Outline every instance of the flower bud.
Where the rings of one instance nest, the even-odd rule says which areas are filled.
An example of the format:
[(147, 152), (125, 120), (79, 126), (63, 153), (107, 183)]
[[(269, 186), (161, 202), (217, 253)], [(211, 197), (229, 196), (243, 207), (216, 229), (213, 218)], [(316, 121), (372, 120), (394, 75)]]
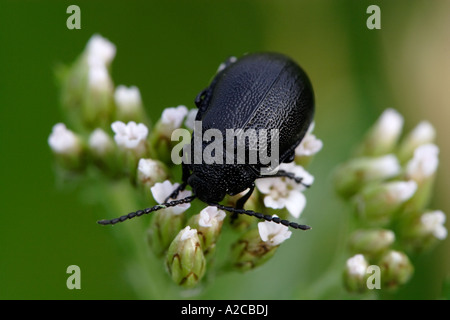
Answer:
[(290, 237), (292, 233), (286, 226), (266, 221), (258, 223), (258, 230), (252, 229), (245, 233), (232, 247), (232, 263), (235, 268), (241, 271), (246, 271), (257, 267), (268, 261), (274, 254), (279, 245)]
[(404, 119), (395, 109), (387, 109), (382, 114), (374, 125), (369, 131), (356, 153), (359, 156), (379, 156), (390, 153), (392, 152), (400, 136), (403, 127)]
[(89, 65), (101, 64), (109, 67), (115, 57), (116, 53), (116, 49), (115, 45), (105, 38), (95, 33), (89, 40), (84, 53), (86, 55), (87, 61)]
[(394, 155), (390, 154), (381, 157), (373, 158), (365, 157), (352, 159), (341, 165), (336, 169), (334, 176), (334, 182), (336, 190), (342, 197), (349, 198), (360, 190), (366, 185), (376, 182), (380, 182), (386, 179), (391, 178), (399, 174), (401, 169), (397, 159)]
[[(174, 238), (184, 226), (186, 219), (184, 213), (190, 206), (190, 202), (185, 204), (182, 204), (175, 207), (171, 207), (154, 212), (153, 215), (148, 232), (148, 239), (149, 243), (156, 255), (160, 256), (166, 251)], [(180, 185), (176, 183), (172, 184), (167, 180), (162, 183), (157, 183), (150, 189), (154, 198), (159, 204), (164, 203), (164, 200)], [(175, 200), (180, 199), (191, 195), (191, 191), (181, 191)]]
[(433, 143), (435, 139), (436, 132), (433, 126), (427, 121), (422, 121), (404, 138), (400, 145), (397, 153), (399, 159), (401, 163), (405, 163), (412, 158), (416, 149), (417, 148), (422, 145)]
[(190, 288), (195, 286), (202, 278), (206, 269), (206, 263), (196, 229), (191, 229), (189, 225), (186, 228), (182, 229), (171, 243), (166, 256), (166, 265), (171, 276), (174, 282), (181, 286)]
[(128, 171), (134, 178), (138, 162), (140, 158), (145, 158), (148, 154), (148, 141), (147, 143), (148, 128), (142, 123), (137, 124), (133, 121), (129, 121), (127, 125), (120, 121), (116, 121), (110, 125), (115, 134), (114, 139), (118, 147), (122, 152), (123, 160)]
[(371, 225), (384, 225), (389, 222), (393, 214), (397, 212), (407, 200), (413, 196), (417, 188), (417, 184), (412, 180), (410, 181), (396, 181), (377, 184), (369, 185), (362, 189), (353, 199), (357, 212), (360, 217)]
[(135, 86), (127, 87), (120, 84), (115, 90), (114, 95), (114, 99), (116, 107), (116, 119), (125, 122), (134, 121), (139, 122), (148, 123), (141, 99), (141, 95), (139, 89)]
[(101, 169), (113, 175), (119, 171), (119, 165), (120, 165), (117, 161), (116, 147), (113, 140), (103, 129), (97, 128), (90, 134), (88, 142), (89, 150), (95, 164)]
[(352, 252), (359, 253), (363, 254), (370, 257), (377, 257), (385, 251), (394, 243), (395, 239), (395, 234), (391, 230), (381, 229), (361, 229), (354, 232), (351, 236), (349, 241), (349, 245)]
[(421, 211), (425, 209), (429, 203), (431, 197), (435, 175), (439, 162), (438, 156), (439, 152), (439, 148), (433, 144), (426, 144), (420, 146), (415, 149), (413, 158), (406, 164), (406, 178), (414, 180), (417, 184), (418, 188), (413, 198), (407, 203), (408, 210), (413, 211)]
[(445, 226), (446, 216), (442, 211), (438, 210), (439, 211), (433, 211), (424, 213), (420, 218), (420, 220), (422, 227), (422, 232), (425, 234), (431, 235), (437, 239), (444, 240), (447, 236), (447, 230)]
[(271, 246), (262, 241), (257, 229), (251, 229), (244, 234), (237, 242), (232, 245), (231, 262), (234, 268), (240, 271), (247, 271), (255, 268), (263, 264), (271, 258), (274, 254), (278, 246)]
[(91, 134), (89, 138), (89, 148), (92, 155), (97, 158), (102, 158), (110, 155), (114, 152), (115, 148), (114, 143), (112, 139), (103, 129), (97, 128)]
[(70, 170), (77, 170), (85, 166), (85, 160), (84, 147), (81, 140), (75, 133), (68, 129), (66, 127), (63, 123), (58, 123), (53, 126), (52, 131), (48, 139), (48, 143), (50, 147), (54, 154), (56, 161), (64, 168)]
[(170, 108), (166, 108), (162, 113), (161, 118), (157, 122), (152, 133), (150, 142), (152, 151), (159, 159), (165, 163), (171, 163), (171, 151), (174, 144), (172, 141), (172, 134), (174, 130), (179, 129), (182, 125), (184, 120), (188, 113), (188, 109), (183, 105), (179, 105), (181, 106)]
[(162, 182), (168, 178), (168, 171), (166, 166), (161, 162), (157, 160), (140, 158), (137, 170), (137, 184), (147, 193), (150, 189), (152, 187), (158, 182)]
[(83, 96), (82, 109), (83, 123), (89, 128), (101, 127), (106, 128), (111, 122), (113, 116), (114, 110), (113, 96), (114, 86), (108, 69), (115, 56), (116, 48), (113, 44), (106, 39), (98, 35), (94, 35), (89, 41), (84, 54), (85, 61), (87, 62), (87, 85)]
[(162, 113), (161, 117), (156, 126), (156, 130), (160, 138), (168, 139), (170, 142), (173, 130), (180, 128), (182, 125), (184, 120), (188, 113), (188, 109), (183, 105), (177, 106), (179, 107), (166, 108)]
[(395, 289), (404, 284), (410, 279), (413, 273), (413, 267), (407, 255), (402, 252), (390, 250), (380, 259), (379, 264), (381, 272), (381, 287), (389, 289)]
[(107, 128), (113, 118), (114, 107), (112, 97), (112, 81), (111, 84), (106, 85), (103, 87), (92, 87), (90, 92), (85, 96), (85, 100), (83, 106), (82, 113), (84, 125), (89, 129), (93, 129), (97, 127)]
[(96, 34), (91, 37), (87, 44), (85, 49), (78, 59), (70, 66), (66, 67), (60, 67), (58, 71), (58, 77), (61, 82), (61, 104), (65, 112), (67, 118), (73, 127), (80, 131), (86, 129), (93, 129), (97, 127), (101, 127), (105, 128), (110, 123), (114, 107), (112, 101), (112, 92), (113, 88), (112, 81), (109, 75), (108, 69), (115, 56), (116, 51), (116, 47), (106, 39)]
[(189, 220), (188, 225), (196, 229), (200, 240), (201, 246), (205, 256), (211, 255), (214, 251), (216, 242), (220, 234), (224, 218), (226, 217), (226, 213), (216, 207), (212, 206), (208, 206), (200, 212), (200, 214), (195, 215)]
[(446, 216), (441, 210), (437, 210), (435, 211), (428, 211), (418, 216), (414, 217), (408, 221), (404, 221), (401, 227), (401, 239), (404, 246), (410, 250), (416, 252), (422, 252), (429, 249), (435, 245), (441, 240), (444, 240), (447, 236), (448, 231), (445, 226)]
[(367, 274), (368, 263), (365, 258), (363, 254), (357, 254), (346, 261), (346, 265), (343, 274), (344, 284), (347, 290), (351, 292), (364, 292), (367, 288), (367, 284), (368, 272)]

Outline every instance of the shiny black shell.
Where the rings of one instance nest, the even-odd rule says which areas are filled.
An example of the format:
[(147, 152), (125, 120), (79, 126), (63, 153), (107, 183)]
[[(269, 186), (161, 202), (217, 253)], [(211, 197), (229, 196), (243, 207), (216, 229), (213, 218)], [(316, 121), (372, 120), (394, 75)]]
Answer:
[(202, 120), (203, 131), (211, 128), (220, 129), (225, 137), (225, 130), (230, 128), (246, 130), (250, 128), (257, 129), (280, 129), (279, 144), (280, 163), (293, 161), (294, 151), (305, 135), (314, 116), (314, 96), (312, 87), (309, 79), (305, 72), (292, 60), (284, 55), (277, 53), (256, 53), (246, 55), (227, 66), (216, 75), (199, 104), (199, 110), (196, 120)]
[[(257, 53), (245, 55), (236, 61), (228, 60), (222, 69), (217, 73), (208, 87), (199, 93), (195, 101), (198, 109), (196, 120), (202, 122), (202, 133), (209, 129), (219, 129), (225, 138), (227, 129), (257, 130), (266, 129), (270, 133), (270, 129), (278, 129), (279, 135), (278, 148), (279, 156), (278, 163), (294, 161), (295, 150), (305, 135), (312, 121), (314, 114), (314, 96), (311, 84), (305, 72), (292, 60), (284, 55), (276, 53)], [(211, 164), (201, 163), (183, 164), (183, 182), (191, 186), (195, 194), (204, 202), (220, 202), (226, 194), (234, 195), (254, 186), (254, 180), (261, 178), (260, 169), (268, 166), (258, 162), (254, 164)], [(194, 136), (191, 143), (191, 155), (196, 151)], [(202, 151), (208, 143), (202, 142)], [(268, 155), (272, 154), (268, 146)]]
[(293, 161), (293, 152), (305, 135), (314, 116), (314, 93), (309, 79), (305, 72), (292, 60), (284, 55), (277, 53), (257, 53), (246, 55), (227, 66), (216, 75), (200, 103), (196, 120), (201, 120), (203, 125), (203, 131), (212, 128), (220, 129), (225, 135), (225, 130), (230, 128), (246, 130), (250, 128), (257, 129), (280, 129), (279, 143), (280, 163)]

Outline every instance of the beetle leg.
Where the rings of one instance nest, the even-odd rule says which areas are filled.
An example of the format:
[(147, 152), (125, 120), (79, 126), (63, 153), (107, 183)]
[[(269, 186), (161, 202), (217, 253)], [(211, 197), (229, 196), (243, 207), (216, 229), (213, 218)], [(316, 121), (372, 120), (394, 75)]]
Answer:
[[(236, 205), (236, 209), (243, 209), (244, 205), (254, 191), (255, 185), (253, 182), (247, 193), (243, 196), (237, 200)], [(237, 212), (233, 212), (230, 220), (232, 224), (237, 218), (238, 216), (238, 214)]]
[(188, 179), (190, 176), (191, 175), (190, 170), (190, 166), (187, 164), (183, 163), (182, 166), (182, 181), (187, 184)]
[(253, 182), (252, 184), (249, 189), (250, 189), (246, 194), (239, 199), (238, 200), (236, 203), (236, 209), (243, 209), (244, 205), (249, 198), (253, 192), (255, 187), (255, 185)]

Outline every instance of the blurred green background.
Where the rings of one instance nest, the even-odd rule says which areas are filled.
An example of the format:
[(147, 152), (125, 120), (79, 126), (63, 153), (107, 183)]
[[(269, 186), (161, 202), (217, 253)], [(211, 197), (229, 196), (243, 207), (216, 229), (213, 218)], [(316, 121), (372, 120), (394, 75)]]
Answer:
[[(347, 229), (347, 214), (345, 206), (334, 195), (330, 181), (330, 174), (334, 166), (348, 158), (354, 145), (369, 126), (389, 106), (405, 115), (405, 131), (413, 128), (420, 120), (427, 119), (435, 126), (441, 151), (436, 190), (431, 207), (450, 213), (448, 191), (450, 187), (450, 151), (448, 139), (450, 133), (450, 1), (354, 1), (279, 1), (246, 0), (232, 1), (22, 1), (0, 0), (0, 71), (1, 157), (0, 292), (0, 299), (132, 299), (138, 297), (128, 282), (124, 267), (122, 247), (116, 245), (113, 233), (121, 230), (101, 227), (94, 222), (104, 215), (105, 209), (95, 201), (96, 194), (87, 195), (80, 188), (62, 184), (56, 178), (47, 139), (54, 124), (63, 120), (59, 105), (59, 93), (54, 73), (57, 65), (71, 63), (81, 52), (92, 35), (97, 32), (118, 46), (112, 72), (114, 83), (139, 86), (147, 110), (155, 122), (164, 108), (184, 104), (192, 108), (195, 95), (206, 86), (218, 66), (226, 57), (256, 51), (278, 51), (293, 57), (309, 74), (316, 93), (316, 135), (324, 141), (324, 147), (308, 169), (317, 179), (307, 194), (308, 204), (303, 216), (305, 222), (313, 227), (312, 232), (297, 232), (281, 247), (274, 258), (261, 268), (245, 274), (233, 273), (218, 277), (198, 298), (224, 299), (359, 298), (342, 292), (328, 292), (318, 295), (324, 274), (334, 258), (333, 253)], [(448, 238), (429, 253), (412, 258), (416, 269), (412, 280), (398, 291), (382, 297), (396, 299), (440, 299), (442, 282), (448, 274), (450, 263)], [(67, 7), (76, 3), (81, 9), (81, 30), (66, 29)], [(68, 290), (66, 268), (73, 263), (81, 267), (81, 290)], [(381, 30), (368, 30), (366, 9), (371, 3), (381, 7)], [(180, 298), (167, 291), (156, 298)]]

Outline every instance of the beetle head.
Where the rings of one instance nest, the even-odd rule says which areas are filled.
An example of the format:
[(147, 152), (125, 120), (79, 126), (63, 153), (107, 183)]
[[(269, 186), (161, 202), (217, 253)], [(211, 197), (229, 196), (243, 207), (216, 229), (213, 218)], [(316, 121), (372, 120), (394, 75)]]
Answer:
[(209, 181), (204, 180), (193, 173), (188, 179), (188, 183), (191, 187), (195, 195), (202, 201), (207, 203), (212, 202), (217, 203), (223, 200), (226, 194), (226, 190), (221, 187), (222, 186), (217, 184), (211, 185)]

